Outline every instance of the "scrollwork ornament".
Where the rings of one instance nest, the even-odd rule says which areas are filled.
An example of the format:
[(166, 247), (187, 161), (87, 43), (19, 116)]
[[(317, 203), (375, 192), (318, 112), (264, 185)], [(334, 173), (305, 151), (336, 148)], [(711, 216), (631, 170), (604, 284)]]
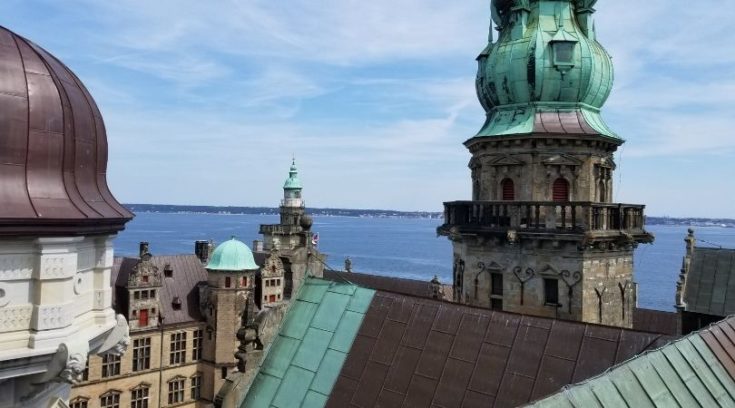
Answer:
[(564, 281), (569, 287), (573, 287), (580, 283), (582, 279), (582, 275), (580, 271), (571, 272), (567, 270), (562, 270), (560, 275)]
[(532, 268), (526, 268), (525, 270), (519, 266), (518, 266), (513, 269), (513, 272), (517, 279), (523, 284), (524, 284), (534, 278), (536, 274)]

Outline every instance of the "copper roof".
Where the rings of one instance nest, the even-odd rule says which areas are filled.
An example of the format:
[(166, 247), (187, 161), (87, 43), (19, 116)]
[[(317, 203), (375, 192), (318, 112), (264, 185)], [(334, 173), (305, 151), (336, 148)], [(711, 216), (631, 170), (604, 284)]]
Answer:
[[(170, 265), (173, 271), (171, 277), (164, 277), (160, 294), (161, 310), (165, 325), (184, 323), (203, 320), (199, 310), (199, 297), (198, 284), (207, 282), (207, 272), (198, 258), (194, 255), (173, 255), (171, 256), (152, 256), (151, 261), (162, 273), (166, 264)], [(139, 262), (139, 258), (116, 258), (113, 266), (111, 280), (117, 288), (114, 292), (117, 299), (113, 302), (117, 312), (127, 315), (127, 310), (123, 310), (123, 305), (127, 304), (118, 297), (128, 295), (120, 290), (127, 286), (129, 276), (133, 267)], [(181, 308), (174, 308), (173, 303), (177, 296), (181, 302)]]
[(633, 315), (633, 329), (638, 330), (669, 335), (679, 335), (678, 324), (679, 317), (677, 313), (656, 310), (636, 308)]
[(428, 281), (424, 281), (359, 273), (330, 270), (323, 270), (323, 278), (326, 279), (339, 282), (344, 281), (355, 284), (361, 287), (419, 297), (431, 298), (433, 294), (431, 283)]
[(378, 292), (373, 299), (327, 403), (328, 407), (513, 407), (553, 393), (565, 385), (589, 378), (644, 351), (659, 347), (673, 338), (663, 335), (595, 325), (511, 314), (382, 292)]
[(685, 306), (685, 311), (717, 316), (727, 316), (735, 313), (735, 250), (731, 249), (701, 248), (696, 248), (693, 253), (690, 266), (686, 275), (683, 299)]
[(108, 148), (104, 123), (96, 103), (82, 83), (63, 63), (34, 43), (0, 26), (0, 235), (16, 235), (21, 233), (50, 235), (69, 234), (107, 233), (121, 230), (133, 215), (117, 202), (107, 187), (106, 172)]

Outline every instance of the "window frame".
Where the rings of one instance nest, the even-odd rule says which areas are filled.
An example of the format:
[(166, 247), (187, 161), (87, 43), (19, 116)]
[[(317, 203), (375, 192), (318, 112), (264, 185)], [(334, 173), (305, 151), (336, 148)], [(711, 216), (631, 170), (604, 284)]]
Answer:
[(109, 390), (100, 396), (100, 408), (120, 408), (120, 398), (121, 392), (116, 390)]
[(182, 376), (178, 376), (171, 379), (167, 381), (168, 387), (168, 405), (176, 404), (181, 403), (185, 401), (185, 380), (186, 378)]
[(552, 306), (560, 307), (559, 298), (559, 279), (549, 278), (543, 278), (544, 286), (544, 301), (545, 305)]
[(149, 408), (150, 392), (150, 385), (141, 384), (131, 390), (131, 408)]
[(196, 329), (192, 334), (192, 361), (197, 361), (202, 359), (203, 347), (203, 329)]
[(72, 408), (88, 408), (89, 404), (90, 398), (84, 397), (79, 396), (69, 401), (69, 407)]
[[(151, 343), (151, 337), (145, 337), (141, 338), (133, 339), (132, 371), (133, 372), (137, 372), (146, 370), (150, 369)], [(142, 363), (143, 367), (140, 366)]]
[(191, 399), (195, 401), (201, 399), (201, 395), (202, 375), (201, 373), (197, 373), (190, 377), (190, 395)]
[(108, 378), (120, 375), (121, 365), (121, 356), (110, 353), (102, 355), (101, 378)]
[(178, 364), (182, 364), (186, 363), (186, 352), (187, 348), (186, 346), (187, 334), (184, 330), (179, 332), (175, 332), (170, 334), (170, 342), (169, 357), (169, 361), (171, 365)]

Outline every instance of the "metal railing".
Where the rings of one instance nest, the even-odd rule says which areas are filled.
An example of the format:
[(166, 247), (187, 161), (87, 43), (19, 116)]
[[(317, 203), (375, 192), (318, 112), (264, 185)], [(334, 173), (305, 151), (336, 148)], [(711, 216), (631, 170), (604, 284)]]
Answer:
[(584, 202), (523, 202), (501, 201), (460, 201), (445, 203), (444, 227), (458, 226), (497, 229), (515, 229), (521, 231), (558, 232), (620, 231), (638, 232), (644, 229), (644, 205), (615, 204)]

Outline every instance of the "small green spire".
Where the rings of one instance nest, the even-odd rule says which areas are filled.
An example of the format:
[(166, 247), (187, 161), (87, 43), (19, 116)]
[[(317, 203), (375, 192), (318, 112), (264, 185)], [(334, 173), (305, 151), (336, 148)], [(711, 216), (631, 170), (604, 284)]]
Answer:
[(295, 158), (292, 159), (292, 164), (289, 171), (289, 176), (285, 182), (283, 188), (287, 190), (298, 190), (302, 189), (301, 183), (298, 177), (298, 171), (295, 162)]

